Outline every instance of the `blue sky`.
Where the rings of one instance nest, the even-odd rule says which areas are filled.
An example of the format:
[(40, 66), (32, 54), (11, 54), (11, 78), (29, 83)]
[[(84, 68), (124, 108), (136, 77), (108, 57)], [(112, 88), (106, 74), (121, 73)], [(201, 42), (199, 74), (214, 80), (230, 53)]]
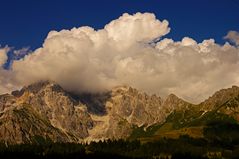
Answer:
[[(14, 90), (37, 81), (50, 79), (60, 84), (68, 91), (81, 92), (99, 92), (110, 89), (119, 85), (128, 85), (149, 93), (156, 93), (163, 97), (173, 92), (184, 99), (194, 102), (202, 101), (219, 89), (239, 85), (239, 0), (112, 0), (25, 0), (0, 0), (0, 19), (0, 64), (4, 66), (0, 68), (0, 94)], [(51, 32), (50, 38), (46, 39), (49, 32), (53, 30), (71, 29), (77, 27), (71, 31), (59, 32)], [(156, 38), (162, 38), (152, 47), (148, 47), (147, 43)], [(116, 20), (100, 31), (93, 31), (89, 28), (81, 26), (89, 26), (97, 30), (102, 28), (112, 20)], [(226, 44), (225, 35), (232, 45)], [(44, 47), (35, 51), (37, 48), (41, 47), (45, 40)], [(169, 34), (169, 30), (167, 20), (171, 29)], [(120, 17), (123, 13), (129, 13)], [(24, 58), (26, 54), (31, 54)], [(154, 13), (149, 14), (144, 12)]]
[(74, 27), (78, 27), (85, 25), (98, 29), (102, 28), (106, 24), (112, 20), (118, 18), (122, 13), (153, 12), (159, 20), (167, 19), (171, 28), (171, 32), (165, 36), (177, 40), (181, 40), (182, 37), (189, 36), (199, 42), (205, 39), (214, 38), (217, 43), (223, 44), (225, 41), (223, 38), (229, 30), (239, 30), (239, 0), (172, 0), (116, 0), (112, 1), (108, 0), (40, 0), (1, 0), (0, 19), (1, 19), (0, 32), (0, 42), (1, 46), (9, 45), (18, 49), (25, 47), (29, 47), (33, 50), (41, 46), (49, 31), (53, 30), (70, 29)]

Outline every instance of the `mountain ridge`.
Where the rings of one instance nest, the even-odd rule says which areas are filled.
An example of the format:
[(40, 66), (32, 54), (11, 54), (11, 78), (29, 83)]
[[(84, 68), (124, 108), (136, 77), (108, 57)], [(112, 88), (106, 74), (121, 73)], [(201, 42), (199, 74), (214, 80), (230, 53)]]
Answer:
[[(108, 139), (116, 139), (129, 138), (136, 129), (141, 127), (145, 130), (155, 125), (163, 125), (174, 122), (178, 123), (182, 127), (200, 118), (209, 112), (213, 112), (217, 108), (220, 113), (230, 116), (239, 121), (239, 108), (236, 107), (239, 103), (239, 87), (236, 86), (218, 91), (207, 100), (197, 105), (185, 101), (173, 94), (169, 95), (164, 99), (156, 95), (149, 95), (129, 86), (118, 86), (107, 92), (95, 94), (91, 94), (87, 93), (79, 95), (72, 94), (66, 91), (59, 85), (53, 81), (41, 81), (24, 87), (18, 91), (14, 91), (10, 94), (0, 95), (0, 128), (0, 132), (1, 136), (7, 136), (8, 139), (0, 138), (3, 141), (12, 144), (30, 142), (34, 142), (34, 136), (40, 136), (44, 138), (48, 138), (55, 142), (75, 142), (94, 141)], [(5, 114), (10, 114), (18, 109), (22, 110), (26, 115), (22, 115), (23, 120), (20, 120), (19, 112), (13, 116)], [(38, 124), (42, 131), (42, 133), (30, 131), (30, 127), (37, 127)], [(11, 132), (14, 133), (20, 140), (13, 140)], [(15, 123), (5, 124), (7, 120), (10, 121), (14, 119)], [(24, 136), (28, 136), (27, 141), (19, 138), (27, 138)], [(17, 130), (13, 125), (19, 125)], [(37, 124), (32, 123), (29, 121), (36, 121)], [(223, 106), (219, 107), (220, 103)], [(29, 131), (29, 133), (22, 133)]]

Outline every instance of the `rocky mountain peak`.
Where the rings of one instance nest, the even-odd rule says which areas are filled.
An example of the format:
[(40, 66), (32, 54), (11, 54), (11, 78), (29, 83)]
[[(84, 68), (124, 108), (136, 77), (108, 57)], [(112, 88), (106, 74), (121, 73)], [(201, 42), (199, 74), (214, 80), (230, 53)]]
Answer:
[(112, 92), (119, 91), (125, 91), (130, 90), (128, 89), (132, 87), (125, 85), (119, 85), (121, 86), (117, 86), (111, 89), (113, 90), (111, 90)]
[(166, 97), (165, 101), (170, 102), (176, 101), (179, 100), (183, 100), (181, 99), (174, 94), (170, 93), (172, 94), (170, 94)]
[(124, 85), (122, 86), (117, 86), (113, 88), (110, 92), (112, 96), (115, 96), (125, 94), (130, 94), (139, 92), (135, 89), (129, 86)]
[(48, 88), (50, 88), (54, 91), (60, 91), (64, 92), (63, 88), (59, 85), (56, 82), (47, 80), (48, 81), (41, 81), (30, 85), (23, 88), (23, 89), (21, 90), (26, 91), (26, 90), (33, 93), (37, 93), (41, 90)]
[(210, 97), (206, 100), (200, 104), (201, 108), (201, 109), (206, 110), (211, 110), (223, 104), (232, 98), (234, 98), (239, 96), (239, 87), (237, 86), (232, 86), (231, 88), (223, 89), (220, 90), (215, 93)]
[[(10, 97), (12, 100), (13, 104), (8, 107), (14, 107), (19, 108), (25, 105), (29, 105), (31, 108), (37, 115), (32, 117), (40, 116), (43, 119), (47, 121), (49, 126), (59, 130), (66, 136), (69, 136), (67, 141), (71, 142), (73, 138), (79, 140), (87, 136), (88, 136), (88, 130), (93, 126), (93, 122), (88, 113), (85, 105), (84, 105), (79, 101), (73, 99), (69, 93), (65, 91), (62, 87), (54, 82), (50, 81), (40, 81), (40, 82), (32, 84), (28, 86), (23, 87), (20, 91), (16, 91), (12, 92), (12, 95), (1, 97), (0, 101), (3, 101), (0, 107), (5, 107), (9, 105)], [(27, 112), (32, 113), (31, 110)], [(20, 129), (16, 131), (21, 131)], [(7, 98), (8, 100), (4, 100)]]
[[(231, 101), (227, 103), (231, 108), (224, 107), (220, 111), (239, 119), (239, 114), (234, 114), (235, 110), (239, 112), (238, 106), (239, 100), (239, 87), (233, 86), (232, 88), (220, 90), (207, 100), (199, 105), (194, 105), (185, 101), (173, 94), (168, 95), (164, 100), (156, 95), (150, 95), (129, 86), (118, 86), (107, 92), (95, 93), (97, 94), (89, 93), (74, 95), (66, 91), (59, 85), (52, 81), (41, 81), (24, 87), (19, 91), (14, 91), (10, 94), (0, 95), (0, 140), (4, 140), (3, 136), (8, 136), (7, 140), (10, 142), (31, 142), (33, 135), (41, 135), (49, 137), (54, 141), (70, 142), (74, 142), (112, 138), (116, 139), (129, 137), (134, 127), (147, 127), (156, 124), (164, 123), (167, 117), (174, 111), (189, 112), (193, 112), (194, 110), (206, 112), (226, 102), (230, 99)], [(17, 134), (14, 139), (9, 132)], [(31, 132), (29, 135), (24, 132)]]
[(59, 91), (64, 92), (63, 88), (55, 82), (54, 81), (46, 80), (47, 81), (42, 81), (36, 82), (27, 86), (25, 86), (20, 90), (13, 91), (11, 94), (16, 97), (19, 97), (25, 93), (23, 92), (27, 92), (31, 93), (36, 94), (43, 90), (47, 88), (51, 88), (54, 91)]
[(162, 108), (163, 107), (169, 111), (170, 112), (172, 112), (174, 110), (185, 109), (189, 106), (191, 105), (191, 104), (178, 97), (174, 94), (171, 94), (167, 96), (165, 100), (164, 99), (162, 106), (163, 104)]

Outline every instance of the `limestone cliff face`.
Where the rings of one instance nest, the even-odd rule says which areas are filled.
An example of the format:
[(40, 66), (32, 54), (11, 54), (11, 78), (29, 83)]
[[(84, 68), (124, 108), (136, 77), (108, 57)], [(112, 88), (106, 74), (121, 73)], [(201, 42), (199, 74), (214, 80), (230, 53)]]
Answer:
[(161, 107), (162, 102), (161, 98), (156, 96), (157, 95), (150, 96), (145, 93), (139, 91), (130, 87), (124, 86), (126, 87), (120, 87), (114, 88), (111, 92), (111, 96), (109, 100), (107, 100), (106, 105), (108, 112), (114, 116), (118, 116), (126, 120), (130, 123), (138, 126), (145, 125), (150, 125), (153, 123), (158, 122), (162, 119), (160, 119)]
[[(15, 91), (10, 95), (4, 95), (0, 97), (0, 109), (2, 114), (0, 118), (1, 124), (0, 125), (3, 126), (2, 124), (6, 124), (5, 120), (13, 120), (13, 122), (6, 125), (19, 125), (19, 129), (16, 127), (7, 127), (0, 130), (3, 136), (10, 136), (4, 132), (8, 131), (16, 132), (19, 136), (24, 130), (26, 134), (29, 129), (21, 129), (29, 123), (29, 127), (32, 127), (32, 123), (36, 128), (39, 124), (39, 132), (31, 133), (31, 136), (38, 135), (41, 131), (41, 135), (48, 136), (50, 132), (55, 133), (49, 130), (59, 130), (57, 132), (62, 132), (57, 136), (62, 136), (61, 138), (57, 138), (52, 135), (49, 136), (53, 141), (71, 142), (75, 142), (80, 141), (84, 138), (88, 136), (88, 129), (91, 129), (93, 126), (93, 122), (90, 116), (87, 111), (86, 106), (79, 102), (75, 100), (57, 84), (49, 81), (46, 81), (33, 84), (29, 86), (25, 87), (19, 91)], [(22, 120), (17, 120), (21, 118), (21, 114), (13, 112), (19, 109), (27, 104), (31, 109), (26, 109), (25, 114), (31, 115)], [(43, 125), (45, 123), (39, 123), (40, 119), (44, 119), (44, 121), (47, 121), (47, 124)], [(37, 115), (32, 115), (33, 110)], [(29, 121), (36, 121), (32, 122)], [(16, 123), (19, 122), (19, 124)]]
[(93, 128), (93, 122), (87, 112), (86, 108), (83, 104), (78, 101), (76, 101), (67, 93), (60, 86), (53, 82), (45, 81), (47, 82), (42, 82), (34, 84), (24, 88), (20, 91), (22, 95), (16, 100), (21, 103), (22, 102), (32, 105), (35, 110), (44, 118), (48, 119), (54, 127), (60, 129), (68, 134), (75, 136), (77, 138), (83, 138), (88, 136), (88, 129)]
[(15, 104), (15, 97), (11, 95), (7, 94), (3, 94), (5, 95), (0, 95), (0, 112), (5, 111), (3, 110), (7, 109)]
[(88, 94), (74, 95), (66, 91), (59, 85), (51, 81), (43, 81), (24, 87), (19, 91), (15, 91), (10, 94), (0, 95), (0, 140), (11, 144), (35, 142), (36, 138), (40, 137), (51, 140), (55, 142), (76, 142), (97, 140), (111, 138), (117, 139), (122, 138), (128, 138), (135, 127), (146, 127), (156, 124), (164, 123), (167, 117), (174, 112), (184, 112), (197, 111), (201, 113), (214, 110), (231, 116), (239, 121), (239, 88), (235, 86), (231, 88), (222, 90), (217, 92), (207, 100), (198, 105), (194, 105), (186, 102), (172, 94), (163, 99), (155, 95), (149, 95), (128, 86), (124, 86), (116, 87), (107, 92), (96, 94)]
[(142, 126), (147, 127), (154, 124), (164, 122), (165, 118), (173, 111), (180, 108), (184, 107), (188, 104), (182, 100), (174, 95), (171, 95), (164, 100), (159, 97), (155, 95), (148, 95), (133, 88), (126, 86), (121, 86), (113, 89), (107, 93), (87, 96), (87, 98), (84, 96), (80, 98), (87, 100), (83, 100), (88, 107), (89, 110), (93, 110), (91, 113), (91, 117), (95, 122), (95, 126), (90, 132), (89, 140), (95, 139), (108, 138), (125, 138), (129, 136), (134, 126)]
[(29, 143), (38, 142), (40, 136), (40, 138), (42, 138), (51, 140), (55, 142), (68, 142), (77, 141), (77, 139), (72, 137), (69, 138), (67, 135), (60, 130), (52, 126), (49, 121), (43, 118), (29, 106), (27, 105), (22, 105), (17, 107), (13, 107), (7, 110), (3, 113), (0, 113), (0, 141), (4, 141), (5, 143), (12, 144)]
[(239, 96), (239, 87), (235, 86), (232, 86), (232, 88), (223, 89), (218, 91), (215, 93), (210, 97), (199, 105), (202, 110), (207, 111), (205, 110), (209, 111), (213, 109), (215, 109), (215, 107), (219, 107), (227, 102), (233, 98), (235, 98)]
[(216, 112), (226, 114), (228, 115), (239, 121), (239, 87), (235, 86), (230, 87), (232, 88), (223, 89), (219, 91), (218, 91), (206, 100), (199, 105), (202, 111), (218, 111)]
[(15, 91), (10, 94), (1, 95), (0, 98), (0, 133), (2, 137), (0, 139), (10, 143), (34, 142), (35, 136), (40, 136), (56, 142), (74, 142), (89, 141), (110, 138), (118, 139), (128, 137), (131, 133), (134, 126), (142, 126), (147, 127), (156, 123), (162, 123), (171, 112), (184, 106), (185, 106), (185, 102), (174, 95), (170, 95), (166, 100), (163, 100), (159, 97), (155, 95), (148, 95), (128, 86), (123, 86), (117, 87), (107, 92), (96, 94), (91, 94), (73, 95), (68, 93), (61, 87), (57, 84), (51, 81), (43, 81), (24, 87), (19, 91)]

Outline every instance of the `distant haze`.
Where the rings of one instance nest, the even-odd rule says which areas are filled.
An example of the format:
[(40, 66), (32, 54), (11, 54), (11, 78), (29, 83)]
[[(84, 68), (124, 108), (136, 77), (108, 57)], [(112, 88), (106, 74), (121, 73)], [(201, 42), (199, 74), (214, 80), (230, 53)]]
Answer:
[[(50, 31), (44, 42), (42, 47), (27, 55), (20, 60), (14, 61), (10, 70), (0, 69), (0, 93), (4, 93), (28, 84), (41, 80), (52, 80), (57, 82), (69, 91), (82, 92), (99, 92), (107, 90), (119, 85), (129, 85), (138, 89), (152, 94), (153, 93), (163, 96), (173, 93), (191, 102), (197, 103), (203, 100), (219, 89), (235, 85), (239, 85), (239, 64), (238, 33), (230, 31), (225, 38), (230, 40), (234, 45), (227, 43), (223, 45), (217, 45), (213, 39), (208, 39), (199, 43), (189, 37), (185, 37), (180, 41), (176, 41), (162, 37), (170, 32), (169, 23), (167, 20), (160, 20), (156, 19), (155, 15), (150, 13), (138, 13), (131, 15), (126, 13), (117, 19), (112, 21), (100, 30), (85, 26), (69, 30), (55, 31)], [(0, 49), (0, 65), (4, 64), (7, 60), (6, 55), (10, 48), (6, 47)]]

